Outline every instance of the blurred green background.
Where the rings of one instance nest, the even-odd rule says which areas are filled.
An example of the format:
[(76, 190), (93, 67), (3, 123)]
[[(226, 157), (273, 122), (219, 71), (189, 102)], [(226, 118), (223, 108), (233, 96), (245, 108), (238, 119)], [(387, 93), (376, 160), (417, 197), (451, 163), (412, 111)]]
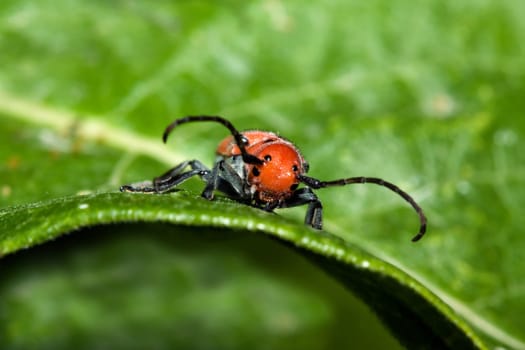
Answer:
[[(188, 114), (222, 114), (241, 129), (258, 128), (276, 131), (297, 143), (310, 163), (310, 175), (324, 179), (363, 175), (383, 177), (411, 193), (424, 207), (429, 218), (429, 234), (417, 245), (409, 241), (417, 229), (417, 217), (398, 196), (372, 185), (324, 191), (319, 194), (325, 205), (326, 229), (409, 272), (447, 302), (493, 346), (525, 349), (525, 290), (524, 186), (525, 80), (525, 2), (519, 0), (411, 1), (320, 1), (309, 3), (294, 1), (110, 1), (49, 0), (36, 2), (3, 0), (0, 6), (0, 206), (5, 207), (94, 190), (116, 190), (120, 184), (153, 178), (179, 160), (197, 158), (210, 165), (214, 161), (213, 149), (226, 132), (215, 125), (191, 125), (173, 134), (168, 147), (161, 144), (160, 135), (171, 119)], [(3, 259), (0, 292), (0, 338), (7, 348), (133, 347), (256, 348), (393, 348), (398, 346), (369, 312), (336, 283), (280, 245), (259, 237), (246, 238), (225, 231), (217, 235), (186, 228), (150, 225), (117, 225), (90, 229)], [(304, 207), (278, 213), (301, 222)], [(196, 180), (185, 187), (198, 193), (202, 186)]]

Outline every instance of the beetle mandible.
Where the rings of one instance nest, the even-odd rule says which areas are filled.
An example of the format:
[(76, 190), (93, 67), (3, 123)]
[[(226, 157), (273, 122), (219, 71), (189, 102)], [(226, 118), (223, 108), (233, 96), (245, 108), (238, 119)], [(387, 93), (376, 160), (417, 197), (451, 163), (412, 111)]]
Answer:
[(212, 201), (215, 191), (220, 191), (232, 199), (270, 212), (277, 208), (286, 208), (307, 205), (305, 224), (317, 229), (322, 229), (322, 204), (313, 190), (327, 187), (369, 183), (383, 186), (395, 192), (411, 205), (419, 216), (420, 226), (418, 233), (412, 238), (413, 242), (418, 241), (426, 232), (427, 219), (422, 209), (410, 195), (395, 185), (380, 178), (359, 176), (328, 181), (322, 181), (306, 175), (309, 169), (309, 165), (295, 145), (281, 136), (269, 131), (251, 130), (240, 132), (230, 122), (221, 116), (187, 116), (174, 121), (164, 130), (163, 139), (165, 143), (172, 130), (180, 125), (191, 122), (216, 122), (226, 127), (232, 134), (220, 142), (216, 151), (217, 159), (211, 170), (196, 159), (183, 162), (153, 180), (153, 187), (130, 185), (124, 185), (119, 189), (123, 192), (148, 192), (161, 193), (166, 192), (190, 178), (198, 175), (206, 184), (201, 196)]

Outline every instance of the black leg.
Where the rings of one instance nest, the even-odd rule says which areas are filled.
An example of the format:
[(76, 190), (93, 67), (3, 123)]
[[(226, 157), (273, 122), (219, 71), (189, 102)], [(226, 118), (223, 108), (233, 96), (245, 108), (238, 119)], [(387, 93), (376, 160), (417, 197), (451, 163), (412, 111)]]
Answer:
[[(154, 179), (153, 182), (156, 192), (165, 192), (178, 185), (190, 178), (197, 175), (204, 179), (206, 181), (208, 181), (210, 170), (199, 161), (197, 160), (190, 160), (182, 163), (171, 169), (162, 175)], [(188, 166), (190, 166), (191, 170), (186, 172), (181, 172)]]
[(208, 168), (199, 161), (197, 160), (188, 160), (190, 161), (185, 161), (181, 163), (159, 176), (154, 179), (154, 182), (165, 182), (178, 175), (188, 166), (190, 166), (192, 170), (197, 170), (195, 169), (204, 170), (208, 170)]
[[(148, 181), (140, 183), (120, 186), (121, 192), (131, 192), (154, 193), (160, 193), (165, 192), (194, 176), (197, 175), (207, 181), (210, 170), (197, 160), (192, 160), (190, 161), (186, 161), (171, 169), (162, 175), (155, 178), (152, 183)], [(188, 166), (190, 166), (191, 170), (186, 172), (181, 172)]]
[(219, 179), (218, 174), (218, 163), (219, 165), (218, 161), (214, 166), (209, 174), (208, 181), (207, 179), (206, 185), (201, 195), (204, 199), (212, 200), (214, 196), (214, 192), (217, 188)]
[(236, 200), (245, 201), (251, 201), (251, 194), (249, 191), (244, 180), (230, 164), (224, 160), (220, 160), (214, 166), (209, 175), (207, 183), (202, 195), (205, 199), (213, 199), (213, 191), (217, 190)]
[(144, 182), (130, 184), (121, 186), (120, 189), (121, 192), (129, 192), (150, 193), (155, 193), (156, 191), (151, 181), (142, 181)]
[(308, 204), (308, 206), (305, 217), (305, 224), (313, 227), (313, 228), (321, 230), (322, 228), (322, 204), (314, 192), (310, 188), (306, 187), (295, 191), (292, 196), (279, 205), (280, 208), (292, 207), (304, 205)]

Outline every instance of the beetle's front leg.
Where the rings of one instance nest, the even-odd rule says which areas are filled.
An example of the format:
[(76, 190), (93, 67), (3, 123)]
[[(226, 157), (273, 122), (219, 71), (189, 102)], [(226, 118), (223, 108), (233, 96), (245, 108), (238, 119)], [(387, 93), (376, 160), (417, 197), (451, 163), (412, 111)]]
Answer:
[(233, 199), (241, 201), (251, 201), (251, 195), (247, 186), (246, 182), (229, 163), (223, 160), (219, 160), (212, 169), (208, 177), (207, 184), (201, 196), (209, 200), (213, 199), (213, 194), (216, 189)]
[(321, 230), (322, 228), (322, 204), (314, 192), (309, 187), (305, 187), (297, 190), (293, 192), (292, 196), (284, 201), (279, 207), (283, 208), (299, 206), (308, 204), (308, 206), (305, 217), (305, 224), (313, 227), (313, 228)]

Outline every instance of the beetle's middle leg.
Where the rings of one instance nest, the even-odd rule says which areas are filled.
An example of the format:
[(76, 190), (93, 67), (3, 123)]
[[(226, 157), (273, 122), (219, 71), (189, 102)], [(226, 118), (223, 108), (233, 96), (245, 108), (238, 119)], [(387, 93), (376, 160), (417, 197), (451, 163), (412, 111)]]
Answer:
[[(152, 183), (148, 182), (136, 184), (124, 185), (119, 189), (123, 192), (134, 192), (157, 193), (166, 192), (190, 178), (197, 175), (207, 181), (210, 170), (198, 160), (190, 160), (181, 163), (158, 177), (154, 178)], [(184, 172), (182, 171), (189, 166), (191, 170)]]

